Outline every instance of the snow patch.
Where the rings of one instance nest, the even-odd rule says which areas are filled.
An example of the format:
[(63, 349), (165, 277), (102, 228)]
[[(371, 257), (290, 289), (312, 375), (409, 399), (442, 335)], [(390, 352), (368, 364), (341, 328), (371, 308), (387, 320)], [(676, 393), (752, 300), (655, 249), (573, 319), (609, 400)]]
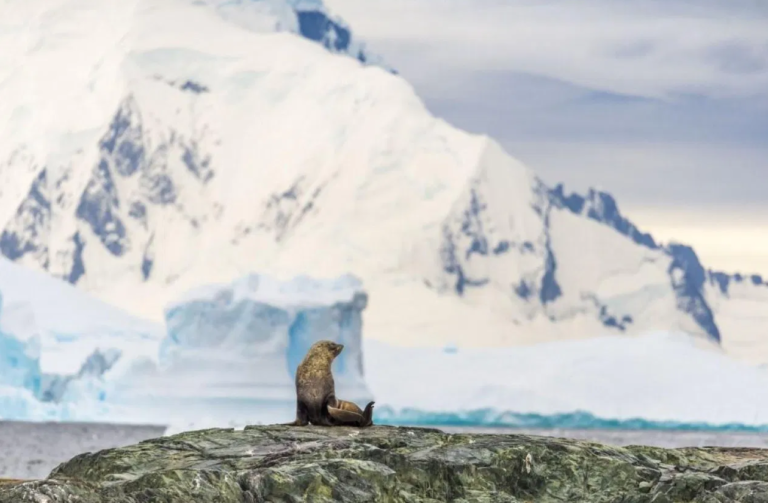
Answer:
[[(636, 337), (600, 337), (587, 340), (549, 343), (526, 347), (495, 349), (460, 348), (454, 352), (446, 352), (438, 348), (401, 348), (370, 340), (365, 343), (367, 381), (377, 401), (377, 414), (381, 413), (381, 421), (390, 423), (439, 421), (512, 426), (518, 425), (563, 426), (574, 423), (581, 427), (593, 419), (596, 425), (610, 423), (629, 425), (638, 419), (659, 425), (707, 424), (716, 426), (735, 425), (768, 427), (768, 371), (732, 360), (714, 346), (682, 334), (652, 333)], [(563, 424), (553, 424), (558, 416)], [(589, 416), (578, 416), (585, 411)]]

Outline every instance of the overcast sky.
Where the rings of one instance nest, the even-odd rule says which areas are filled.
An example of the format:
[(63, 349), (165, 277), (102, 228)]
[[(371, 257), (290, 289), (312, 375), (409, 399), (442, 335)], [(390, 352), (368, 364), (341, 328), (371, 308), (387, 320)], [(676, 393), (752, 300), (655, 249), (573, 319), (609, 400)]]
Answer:
[(768, 273), (768, 1), (762, 0), (387, 0), (325, 0), (330, 9), (351, 24), (353, 31), (411, 82), (433, 112), (465, 130), (488, 134), (499, 140), (511, 154), (527, 163), (548, 182), (565, 182), (566, 188), (581, 191), (593, 185), (613, 193), (629, 218), (661, 239), (692, 243), (708, 266), (729, 271)]

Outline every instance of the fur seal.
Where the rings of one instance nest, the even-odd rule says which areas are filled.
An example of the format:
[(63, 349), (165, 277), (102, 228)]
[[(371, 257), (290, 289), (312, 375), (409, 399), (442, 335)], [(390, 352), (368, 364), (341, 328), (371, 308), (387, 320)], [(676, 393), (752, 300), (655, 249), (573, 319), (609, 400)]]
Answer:
[(296, 418), (294, 422), (285, 424), (295, 426), (304, 426), (308, 424), (327, 426), (349, 426), (366, 427), (372, 425), (373, 402), (367, 403), (365, 410), (361, 410), (356, 404), (336, 398), (335, 393), (335, 385), (331, 369), (332, 362), (343, 350), (344, 346), (324, 339), (313, 344), (300, 364), (297, 369), (295, 382), (297, 395)]

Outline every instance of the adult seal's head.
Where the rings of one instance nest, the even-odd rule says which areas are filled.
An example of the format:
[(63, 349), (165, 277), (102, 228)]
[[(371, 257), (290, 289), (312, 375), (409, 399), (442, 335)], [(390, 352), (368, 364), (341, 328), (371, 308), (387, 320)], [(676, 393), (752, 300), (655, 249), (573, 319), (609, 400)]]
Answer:
[(316, 361), (316, 362), (330, 365), (333, 361), (344, 349), (344, 345), (326, 340), (322, 340), (313, 344), (310, 348), (302, 362), (303, 363)]

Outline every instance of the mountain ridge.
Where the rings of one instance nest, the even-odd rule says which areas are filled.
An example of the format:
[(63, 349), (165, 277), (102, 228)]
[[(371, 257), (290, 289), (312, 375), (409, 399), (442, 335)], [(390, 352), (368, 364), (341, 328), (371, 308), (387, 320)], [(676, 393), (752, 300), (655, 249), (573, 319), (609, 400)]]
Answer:
[[(608, 333), (636, 333), (661, 328), (698, 334), (748, 358), (765, 342), (756, 338), (768, 321), (757, 309), (768, 299), (768, 283), (760, 276), (731, 275), (703, 268), (693, 248), (675, 243), (662, 245), (622, 215), (614, 198), (606, 192), (566, 193), (562, 185), (550, 187), (488, 137), (467, 134), (430, 115), (409, 85), (390, 69), (361, 54), (345, 26), (333, 21), (317, 2), (292, 2), (316, 24), (276, 25), (273, 11), (238, 19), (239, 31), (230, 30), (232, 16), (260, 4), (164, 0), (151, 9), (138, 0), (130, 24), (112, 23), (130, 36), (100, 65), (101, 54), (84, 56), (83, 73), (98, 72), (37, 97), (7, 86), (0, 89), (9, 113), (0, 117), (9, 132), (7, 146), (0, 148), (0, 177), (14, 179), (12, 195), (0, 197), (0, 252), (11, 260), (50, 273), (144, 317), (158, 318), (161, 307), (177, 293), (202, 283), (226, 281), (248, 272), (266, 269), (284, 275), (321, 271), (329, 276), (351, 273), (361, 276), (372, 297), (365, 330), (377, 338), (412, 344), (415, 332), (419, 343), (503, 344)], [(89, 113), (68, 115), (69, 102), (49, 112), (44, 103), (62, 93), (70, 93)], [(736, 327), (745, 309), (756, 321), (746, 329)], [(43, 133), (13, 126), (21, 120), (42, 126)], [(65, 4), (87, 3), (96, 12), (104, 7), (90, 0), (57, 0)], [(201, 30), (217, 35), (204, 47), (195, 34)], [(30, 67), (49, 63), (34, 52)], [(160, 23), (167, 28), (162, 34), (150, 29)], [(39, 35), (54, 48), (56, 40)], [(63, 47), (64, 61), (73, 47)], [(424, 305), (420, 313), (408, 303)]]

